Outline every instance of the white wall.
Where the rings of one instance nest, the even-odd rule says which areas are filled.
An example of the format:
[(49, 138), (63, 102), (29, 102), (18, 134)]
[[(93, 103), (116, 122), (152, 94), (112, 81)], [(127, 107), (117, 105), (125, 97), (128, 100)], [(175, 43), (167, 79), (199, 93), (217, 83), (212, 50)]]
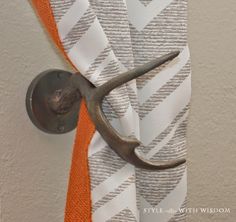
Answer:
[(40, 25), (31, 7), (27, 1), (13, 0), (15, 1), (1, 1), (0, 6), (0, 65), (1, 69), (0, 74), (0, 151), (1, 163), (0, 167), (1, 187), (1, 222), (56, 222), (63, 221), (63, 217), (72, 148), (74, 135), (54, 136), (47, 135), (37, 130), (31, 123), (26, 113), (25, 106), (25, 96), (27, 88), (31, 81), (39, 72), (49, 68), (55, 68), (55, 67), (67, 69), (64, 62), (50, 43), (46, 35)]
[[(74, 132), (63, 136), (52, 136), (41, 133), (31, 123), (26, 114), (24, 102), (27, 88), (32, 79), (41, 71), (50, 68), (56, 68), (69, 69), (59, 55), (57, 51), (50, 43), (27, 0), (0, 1), (0, 99), (0, 177), (1, 195), (0, 222), (62, 222), (64, 209)], [(190, 214), (188, 220), (192, 222), (224, 221), (231, 222), (235, 221), (236, 213), (236, 202), (235, 191), (236, 177), (235, 164), (236, 154), (235, 150), (236, 118), (236, 106), (235, 102), (236, 94), (236, 44), (235, 40), (236, 32), (236, 0), (223, 1), (219, 0), (189, 0), (189, 41), (191, 50), (193, 75), (192, 80), (193, 88), (192, 103), (188, 133), (188, 161), (189, 169), (188, 179), (189, 207), (231, 207), (233, 213), (225, 215)]]
[(192, 78), (192, 103), (188, 133), (188, 158), (189, 162), (188, 175), (188, 193), (189, 207), (231, 207), (231, 213), (210, 215), (206, 214), (191, 214), (188, 221), (195, 222), (232, 222), (236, 221), (236, 196), (235, 192), (236, 184), (236, 0), (230, 0), (224, 1), (218, 0), (189, 0), (189, 39), (192, 61), (192, 69), (193, 73)]

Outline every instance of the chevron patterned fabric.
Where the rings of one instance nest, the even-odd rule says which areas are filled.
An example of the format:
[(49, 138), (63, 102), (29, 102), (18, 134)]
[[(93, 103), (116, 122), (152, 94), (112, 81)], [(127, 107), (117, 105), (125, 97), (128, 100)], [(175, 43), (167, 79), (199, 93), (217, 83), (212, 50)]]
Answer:
[[(98, 86), (121, 73), (174, 50), (181, 50), (180, 54), (175, 60), (156, 69), (143, 76), (116, 89), (109, 94), (103, 104), (103, 108), (112, 125), (122, 134), (138, 138), (142, 143), (139, 149), (148, 159), (157, 160), (168, 160), (186, 156), (186, 130), (191, 91), (190, 55), (188, 47), (186, 34), (187, 30), (187, 0), (54, 0), (50, 0), (51, 5), (57, 26), (60, 39), (69, 58), (77, 69), (92, 82)], [(186, 166), (182, 165), (174, 169), (156, 172), (137, 169), (123, 161), (112, 151), (96, 131), (89, 147), (89, 164), (91, 181), (92, 203), (92, 217), (94, 222), (157, 222), (184, 222), (186, 215), (178, 209), (186, 206)], [(149, 209), (162, 210), (160, 214)]]

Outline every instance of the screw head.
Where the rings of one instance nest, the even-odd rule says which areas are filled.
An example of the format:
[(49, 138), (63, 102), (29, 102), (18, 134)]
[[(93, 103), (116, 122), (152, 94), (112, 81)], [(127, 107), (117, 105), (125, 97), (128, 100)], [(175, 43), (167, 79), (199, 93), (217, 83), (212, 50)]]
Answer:
[(59, 125), (57, 128), (57, 130), (61, 133), (63, 133), (65, 129), (65, 126), (63, 125)]

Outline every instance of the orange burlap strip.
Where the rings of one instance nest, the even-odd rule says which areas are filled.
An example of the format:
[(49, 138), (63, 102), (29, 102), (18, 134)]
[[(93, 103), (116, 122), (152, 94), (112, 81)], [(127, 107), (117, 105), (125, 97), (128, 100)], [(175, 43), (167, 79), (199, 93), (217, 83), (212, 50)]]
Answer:
[[(75, 142), (73, 153), (72, 160), (69, 183), (68, 187), (66, 208), (65, 213), (65, 222), (91, 222), (91, 197), (90, 182), (88, 162), (88, 148), (91, 140), (95, 131), (95, 126), (91, 121), (87, 111), (86, 104), (85, 106), (84, 100), (81, 105)], [(50, 4), (49, 0), (32, 0), (32, 3), (38, 15), (47, 29), (52, 38), (67, 60), (72, 65), (64, 50), (61, 42), (59, 38), (58, 32)]]

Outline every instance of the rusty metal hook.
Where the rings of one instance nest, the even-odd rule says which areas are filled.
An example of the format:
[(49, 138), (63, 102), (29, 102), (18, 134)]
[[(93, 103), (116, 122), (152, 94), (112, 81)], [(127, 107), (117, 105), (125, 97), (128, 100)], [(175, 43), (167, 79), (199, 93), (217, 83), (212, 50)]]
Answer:
[[(160, 170), (172, 168), (180, 165), (186, 162), (186, 159), (170, 160), (172, 161), (153, 162), (146, 160), (137, 153), (136, 148), (141, 145), (137, 139), (133, 139), (120, 135), (111, 125), (102, 111), (102, 102), (105, 96), (109, 94), (114, 89), (131, 80), (136, 78), (173, 59), (179, 55), (179, 51), (168, 54), (154, 60), (142, 66), (126, 72), (108, 81), (99, 87), (95, 87), (93, 84), (80, 74), (70, 75), (66, 72), (57, 70), (51, 71), (51, 85), (54, 82), (54, 89), (45, 88), (45, 83), (49, 73), (43, 73), (32, 82), (27, 94), (26, 102), (28, 114), (36, 126), (42, 130), (51, 133), (63, 133), (69, 131), (72, 127), (72, 123), (71, 119), (75, 119), (75, 111), (78, 111), (81, 98), (84, 98), (90, 116), (97, 130), (113, 151), (115, 151), (122, 159), (135, 166), (140, 168), (156, 170)], [(58, 79), (58, 72), (64, 79), (64, 81), (59, 81), (59, 84), (52, 81), (53, 78), (52, 73), (57, 74)], [(62, 121), (66, 122), (70, 121), (69, 127), (64, 127), (61, 131), (58, 127), (58, 122)], [(48, 110), (43, 114), (48, 116), (45, 120), (39, 110), (37, 113), (37, 106), (40, 102), (41, 108)], [(48, 121), (53, 117), (56, 118), (47, 125)], [(44, 89), (46, 94), (40, 95)]]

